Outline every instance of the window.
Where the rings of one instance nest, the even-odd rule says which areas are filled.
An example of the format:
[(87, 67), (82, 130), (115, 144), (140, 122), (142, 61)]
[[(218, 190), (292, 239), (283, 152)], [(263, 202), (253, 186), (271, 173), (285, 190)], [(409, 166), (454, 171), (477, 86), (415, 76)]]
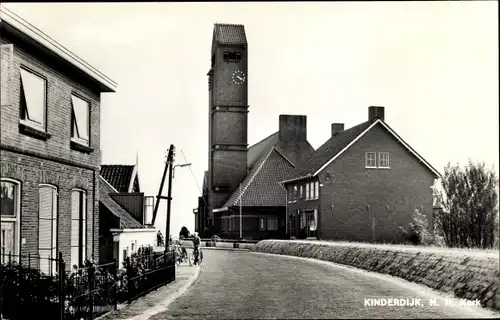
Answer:
[(376, 168), (376, 153), (374, 152), (367, 152), (366, 155), (365, 163), (365, 167), (370, 168)]
[(215, 65), (215, 54), (212, 54), (211, 61), (211, 67), (214, 67)]
[(319, 199), (319, 183), (317, 180), (315, 183), (315, 199)]
[(316, 193), (315, 186), (316, 186), (314, 182), (311, 182), (309, 183), (310, 187), (310, 200), (314, 200), (315, 198)]
[(296, 184), (293, 188), (293, 198), (294, 202), (296, 202), (298, 197), (298, 188)]
[(389, 162), (389, 153), (385, 152), (380, 152), (379, 155), (379, 168), (388, 168), (390, 167)]
[(266, 230), (266, 221), (264, 217), (260, 217), (259, 220), (259, 226), (260, 230)]
[(88, 146), (89, 144), (89, 138), (90, 124), (89, 119), (90, 117), (89, 102), (82, 99), (74, 95), (71, 96), (73, 109), (72, 116), (72, 139), (81, 144)]
[(308, 182), (306, 185), (306, 200), (309, 200), (310, 198), (310, 190)]
[(131, 245), (131, 251), (134, 252), (135, 252), (136, 247), (135, 249), (135, 244), (132, 240)]
[(78, 267), (82, 266), (86, 257), (86, 216), (87, 210), (86, 195), (83, 190), (73, 190), (71, 196), (71, 266), (74, 267), (75, 265)]
[(232, 217), (230, 217), (228, 218), (229, 222), (229, 229), (230, 231), (234, 230), (234, 218)]
[(267, 220), (267, 229), (270, 231), (276, 231), (278, 228), (278, 219), (275, 217), (268, 217)]
[(231, 52), (227, 51), (223, 53), (223, 60), (226, 62), (240, 62), (241, 60), (241, 52)]
[(291, 187), (289, 187), (288, 192), (288, 202), (292, 202), (293, 198), (293, 188)]
[(8, 261), (10, 252), (12, 261), (17, 260), (17, 255), (19, 255), (20, 229), (20, 184), (16, 181), (8, 179), (2, 179), (0, 186), (0, 203), (1, 225), (1, 234), (0, 238), (1, 252), (1, 262), (3, 263)]
[(57, 244), (57, 190), (54, 186), (48, 185), (39, 185), (39, 217), (38, 240), (39, 262), (40, 271), (48, 275), (52, 275), (56, 272)]
[(21, 84), (22, 96), (21, 103), (23, 104), (22, 109), (22, 119), (31, 126), (44, 131), (46, 127), (46, 80), (32, 72), (22, 69), (20, 70), (21, 78)]
[(303, 198), (303, 185), (300, 185), (300, 198)]

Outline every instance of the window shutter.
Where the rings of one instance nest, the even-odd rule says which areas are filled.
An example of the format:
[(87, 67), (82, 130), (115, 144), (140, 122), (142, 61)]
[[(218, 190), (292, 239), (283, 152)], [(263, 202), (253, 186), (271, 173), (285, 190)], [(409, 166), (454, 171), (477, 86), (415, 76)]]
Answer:
[(53, 216), (53, 196), (54, 191), (51, 187), (45, 186), (41, 186), (39, 189), (39, 227), (38, 234), (39, 236), (38, 243), (40, 263), (40, 270), (47, 275), (51, 273), (51, 268), (52, 262), (48, 259), (52, 258), (53, 246), (52, 236), (53, 234), (52, 226)]
[(13, 76), (12, 78), (13, 70), (13, 44), (2, 44), (0, 47), (1, 64), (0, 67), (1, 93), (0, 91), (1, 106), (8, 105), (12, 105), (12, 100)]
[(75, 265), (79, 266), (79, 248), (80, 226), (79, 228), (80, 220), (79, 214), (80, 212), (80, 191), (72, 191), (71, 198), (71, 268)]
[(83, 262), (86, 258), (86, 247), (87, 241), (86, 241), (87, 221), (87, 204), (86, 193), (81, 192), (82, 200), (82, 218), (81, 216), (82, 222), (82, 230), (81, 228), (82, 236), (82, 242), (80, 245), (82, 249), (81, 252)]

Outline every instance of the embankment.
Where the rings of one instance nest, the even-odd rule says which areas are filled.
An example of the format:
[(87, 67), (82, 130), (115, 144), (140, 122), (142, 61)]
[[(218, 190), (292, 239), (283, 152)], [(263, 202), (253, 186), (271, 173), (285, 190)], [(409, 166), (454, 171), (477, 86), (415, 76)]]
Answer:
[(492, 251), (474, 251), (458, 249), (406, 246), (381, 245), (358, 243), (320, 241), (280, 240), (264, 240), (257, 243), (253, 251), (260, 252), (314, 258), (367, 270), (391, 275), (430, 287), (434, 289), (454, 295), (459, 298), (474, 300), (479, 299), (482, 305), (489, 308), (500, 310), (499, 261), (499, 253)]

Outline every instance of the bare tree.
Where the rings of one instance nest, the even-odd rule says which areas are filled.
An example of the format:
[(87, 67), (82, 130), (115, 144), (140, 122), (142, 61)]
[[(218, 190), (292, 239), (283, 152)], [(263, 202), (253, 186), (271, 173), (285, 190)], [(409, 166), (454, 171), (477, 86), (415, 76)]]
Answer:
[(498, 211), (498, 194), (497, 190), (498, 180), (493, 170), (485, 168), (485, 164), (469, 162), (463, 169), (458, 165), (452, 167), (449, 163), (445, 168), (445, 172), (441, 182), (441, 189), (442, 209), (435, 215), (437, 226), (449, 247), (485, 248), (491, 248), (494, 244), (498, 226), (495, 222)]

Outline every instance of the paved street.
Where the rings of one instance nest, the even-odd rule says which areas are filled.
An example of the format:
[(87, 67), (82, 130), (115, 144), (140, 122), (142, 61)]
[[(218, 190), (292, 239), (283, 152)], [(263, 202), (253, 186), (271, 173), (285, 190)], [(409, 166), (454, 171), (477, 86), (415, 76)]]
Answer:
[[(252, 253), (248, 252), (205, 250), (201, 275), (186, 293), (170, 305), (167, 310), (150, 318), (154, 319), (233, 318), (378, 318), (463, 318), (492, 317), (492, 313), (480, 308), (444, 306), (443, 297), (423, 287), (383, 275), (376, 275), (326, 263), (319, 263), (293, 258)], [(369, 307), (364, 305), (364, 298), (384, 298), (420, 298), (424, 306)], [(439, 306), (429, 306), (429, 298), (442, 297), (438, 302)]]

